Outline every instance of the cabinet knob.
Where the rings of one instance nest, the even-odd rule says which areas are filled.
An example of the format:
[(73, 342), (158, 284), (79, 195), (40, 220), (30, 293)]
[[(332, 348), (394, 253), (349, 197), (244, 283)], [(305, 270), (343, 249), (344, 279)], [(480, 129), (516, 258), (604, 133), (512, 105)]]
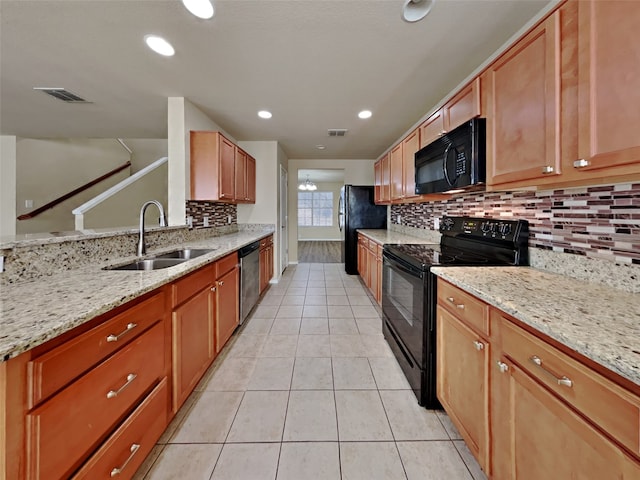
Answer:
[(448, 132), (445, 130), (441, 130), (439, 133), (440, 136), (442, 136), (446, 134)]
[(575, 160), (573, 164), (574, 168), (584, 168), (590, 166), (590, 162), (588, 160), (584, 159)]
[(484, 349), (484, 345), (483, 343), (478, 341), (475, 341), (473, 342), (476, 349), (476, 350), (481, 351)]
[(211, 292), (215, 292), (216, 291), (216, 287), (215, 286), (210, 288)]
[(507, 372), (509, 370), (509, 366), (505, 363), (501, 361), (497, 361), (497, 364), (500, 372), (503, 373)]
[(554, 173), (554, 167), (550, 166), (545, 166), (543, 167), (542, 168), (542, 174), (549, 174)]
[(224, 285), (224, 281), (219, 281), (218, 284), (219, 286), (223, 286)]

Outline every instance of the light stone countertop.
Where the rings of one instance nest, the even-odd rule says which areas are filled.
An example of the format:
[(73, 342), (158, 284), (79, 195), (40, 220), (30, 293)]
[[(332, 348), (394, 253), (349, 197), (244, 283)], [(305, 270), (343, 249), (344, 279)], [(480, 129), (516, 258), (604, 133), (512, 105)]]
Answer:
[(2, 286), (0, 293), (0, 361), (6, 361), (123, 304), (216, 260), (248, 244), (272, 234), (274, 227), (264, 227), (182, 244), (169, 245), (161, 250), (150, 252), (148, 256), (181, 248), (197, 248), (216, 249), (210, 253), (169, 268), (152, 271), (115, 271), (101, 270), (105, 266), (126, 264), (137, 257), (120, 258), (103, 264), (83, 267), (30, 281)]
[(640, 386), (640, 294), (635, 294), (596, 284), (580, 281), (572, 278), (527, 267), (436, 267), (431, 270), (437, 275), (541, 332), (588, 358)]
[(439, 234), (436, 234), (433, 239), (418, 237), (394, 231), (382, 229), (357, 229), (358, 233), (361, 233), (371, 239), (381, 244), (439, 244)]

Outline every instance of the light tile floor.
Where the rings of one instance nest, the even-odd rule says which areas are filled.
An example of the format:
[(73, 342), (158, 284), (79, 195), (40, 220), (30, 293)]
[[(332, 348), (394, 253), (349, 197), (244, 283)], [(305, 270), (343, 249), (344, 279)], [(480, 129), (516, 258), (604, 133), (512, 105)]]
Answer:
[(178, 414), (136, 475), (136, 480), (335, 480), (478, 480), (486, 478), (445, 413), (421, 408), (381, 333), (380, 311), (357, 276), (345, 275), (343, 264), (301, 264), (286, 270), (280, 283), (271, 286), (250, 317), (233, 337)]

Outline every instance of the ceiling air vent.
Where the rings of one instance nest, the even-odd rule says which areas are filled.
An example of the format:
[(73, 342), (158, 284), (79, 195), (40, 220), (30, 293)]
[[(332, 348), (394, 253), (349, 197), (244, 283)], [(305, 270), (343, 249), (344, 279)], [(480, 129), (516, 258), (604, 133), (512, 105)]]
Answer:
[(331, 137), (344, 137), (346, 134), (348, 130), (346, 129), (328, 129), (328, 136)]
[(68, 103), (92, 103), (82, 98), (63, 88), (55, 87), (56, 88), (42, 87), (34, 87), (34, 90), (38, 90), (43, 92), (51, 96)]

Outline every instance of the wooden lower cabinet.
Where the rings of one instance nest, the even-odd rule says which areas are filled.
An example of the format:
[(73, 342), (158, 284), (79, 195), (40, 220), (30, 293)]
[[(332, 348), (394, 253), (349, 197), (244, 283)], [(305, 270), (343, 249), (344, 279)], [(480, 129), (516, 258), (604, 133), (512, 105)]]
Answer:
[(173, 408), (175, 413), (187, 398), (213, 360), (216, 353), (214, 339), (214, 311), (215, 295), (214, 288), (211, 283), (206, 283), (200, 291), (184, 303), (174, 309), (172, 313), (173, 365)]
[[(220, 351), (229, 339), (239, 324), (239, 268), (237, 264), (237, 253), (228, 258), (227, 264), (230, 264), (231, 269), (222, 268), (223, 271), (218, 273), (215, 288), (215, 322), (216, 354)], [(224, 260), (222, 260), (218, 263), (223, 264)]]
[[(640, 397), (589, 367), (566, 351), (561, 351), (542, 336), (526, 330), (514, 319), (449, 283), (439, 279), (437, 317), (437, 396), (486, 474), (494, 480), (602, 479), (640, 479)], [(484, 304), (484, 310), (478, 310), (479, 304)], [(467, 309), (472, 304), (474, 313)]]
[(377, 303), (381, 304), (382, 284), (382, 245), (370, 239), (363, 234), (358, 233), (358, 272), (362, 279), (373, 295)]
[(274, 275), (274, 256), (273, 235), (268, 236), (260, 241), (260, 257), (259, 261), (260, 273), (260, 294), (266, 289)]
[(478, 461), (483, 470), (488, 471), (489, 456), (489, 364), (490, 354), (489, 343), (459, 319), (448, 312), (441, 306), (437, 306), (437, 313), (437, 389), (437, 396), (445, 409), (465, 440), (467, 445)]

